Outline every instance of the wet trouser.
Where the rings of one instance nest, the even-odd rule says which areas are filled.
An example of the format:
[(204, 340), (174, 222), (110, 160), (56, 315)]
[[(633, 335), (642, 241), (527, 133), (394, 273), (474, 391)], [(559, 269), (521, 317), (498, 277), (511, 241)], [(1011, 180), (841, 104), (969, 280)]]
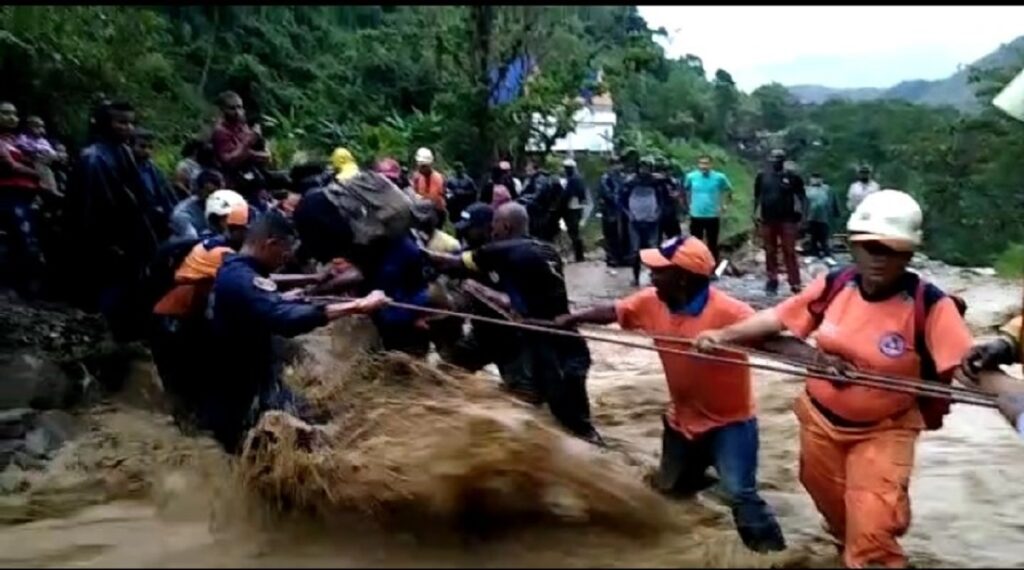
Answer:
[(805, 394), (796, 402), (795, 409), (800, 425), (800, 480), (826, 521), (830, 533), (843, 544), (843, 562), (846, 567), (857, 568), (871, 565), (886, 567), (907, 567), (908, 560), (897, 540), (909, 527), (911, 514), (908, 489), (919, 430), (906, 427), (909, 423), (900, 418), (886, 420), (867, 428), (841, 428), (828, 421)]
[(207, 341), (200, 337), (201, 331), (197, 324), (171, 316), (155, 315), (150, 338), (150, 346), (156, 368), (163, 388), (170, 401), (173, 416), (180, 423), (194, 423), (198, 408), (200, 395), (198, 391), (204, 384), (202, 373), (206, 355), (201, 352)]
[(810, 248), (808, 253), (817, 257), (822, 258), (831, 256), (830, 239), (831, 232), (829, 224), (826, 222), (812, 221), (808, 223), (809, 244)]
[(690, 234), (704, 242), (711, 252), (716, 262), (720, 261), (719, 254), (719, 248), (720, 218), (716, 217), (703, 218), (699, 217), (691, 217), (690, 222)]
[(689, 439), (671, 427), (663, 416), (662, 452), (659, 470), (654, 484), (661, 492), (684, 495), (695, 493), (706, 486), (706, 468), (713, 466), (729, 499), (734, 521), (741, 538), (749, 548), (760, 550), (766, 542), (783, 544), (782, 532), (771, 509), (758, 493), (756, 476), (759, 441), (757, 419), (753, 418), (715, 428), (693, 439)]
[(639, 250), (656, 247), (656, 241), (658, 236), (659, 226), (658, 222), (652, 222), (630, 221), (629, 228), (631, 253), (631, 257), (633, 268), (634, 280), (638, 282), (641, 264)]
[(591, 363), (590, 352), (584, 340), (576, 338), (559, 338), (547, 334), (521, 334), (518, 353), (504, 363), (498, 363), (506, 389), (537, 406), (547, 403), (552, 415), (572, 434), (585, 438), (597, 433), (591, 422), (589, 400), (586, 388), (586, 379)]
[(776, 284), (778, 280), (778, 250), (781, 246), (790, 287), (799, 287), (801, 283), (799, 268), (796, 251), (796, 243), (798, 228), (797, 223), (787, 222), (761, 222), (761, 232), (766, 254), (766, 262), (767, 282)]
[(567, 233), (571, 241), (574, 253), (575, 261), (580, 262), (584, 261), (584, 247), (580, 232), (580, 226), (582, 219), (583, 209), (564, 208), (560, 216), (565, 223), (567, 229)]
[(604, 245), (606, 264), (610, 267), (617, 267), (622, 265), (628, 256), (628, 244), (624, 243), (620, 224), (619, 215), (617, 211), (602, 212), (602, 233), (604, 241)]
[(682, 231), (678, 216), (677, 209), (673, 208), (670, 210), (663, 211), (659, 220), (659, 242), (682, 235)]
[(23, 292), (28, 292), (37, 285), (42, 274), (43, 260), (42, 252), (37, 239), (35, 213), (32, 207), (34, 196), (18, 189), (0, 187), (0, 230), (7, 235), (8, 261), (5, 272), (10, 278), (14, 287)]

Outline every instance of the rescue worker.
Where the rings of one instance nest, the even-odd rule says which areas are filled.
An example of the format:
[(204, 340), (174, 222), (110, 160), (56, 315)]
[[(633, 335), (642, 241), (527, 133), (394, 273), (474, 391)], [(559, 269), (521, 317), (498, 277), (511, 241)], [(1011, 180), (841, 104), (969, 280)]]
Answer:
[[(862, 202), (847, 224), (856, 269), (845, 268), (817, 278), (805, 291), (736, 325), (698, 335), (697, 347), (704, 350), (722, 343), (749, 343), (773, 337), (786, 330), (794, 335), (769, 350), (842, 371), (853, 367), (873, 373), (948, 383), (972, 344), (971, 335), (953, 299), (906, 268), (921, 242), (922, 212), (914, 198), (895, 189), (873, 193)], [(911, 513), (908, 491), (917, 440), (922, 429), (939, 429), (949, 402), (914, 395), (808, 377), (805, 391), (796, 401), (795, 410), (800, 426), (800, 479), (826, 521), (827, 529), (841, 544), (843, 563), (848, 567), (907, 567), (907, 557), (897, 540), (909, 528)], [(817, 350), (797, 339), (816, 338)]]
[(212, 329), (217, 355), (209, 361), (216, 380), (204, 386), (200, 417), (200, 427), (210, 430), (217, 441), (230, 453), (237, 452), (246, 432), (265, 410), (278, 409), (301, 415), (296, 398), (280, 381), (281, 363), (274, 358), (274, 335), (292, 337), (307, 333), (340, 317), (356, 314), (371, 314), (390, 301), (380, 290), (352, 302), (317, 305), (292, 300), (277, 292), (277, 285), (269, 278), (271, 273), (288, 261), (295, 247), (296, 233), (289, 221), (274, 211), (258, 219), (250, 229), (240, 253), (226, 259), (216, 276), (210, 301), (212, 312)]
[(174, 273), (173, 286), (153, 307), (154, 331), (150, 339), (155, 363), (165, 391), (170, 397), (176, 419), (186, 421), (194, 415), (199, 399), (197, 391), (205, 385), (206, 378), (204, 361), (209, 357), (210, 337), (205, 317), (206, 303), (217, 273), (227, 255), (241, 249), (249, 223), (250, 209), (244, 197), (234, 191), (225, 189), (214, 192), (207, 197), (205, 209), (208, 226), (214, 231), (213, 235), (195, 244)]
[(456, 238), (439, 229), (440, 222), (432, 203), (428, 200), (418, 199), (413, 204), (412, 211), (414, 222), (412, 231), (420, 246), (432, 251), (443, 253), (456, 253), (461, 250), (461, 245)]
[(353, 155), (347, 148), (341, 147), (336, 147), (333, 151), (330, 158), (331, 165), (335, 179), (339, 181), (345, 180), (353, 177), (359, 173), (359, 168)]
[[(475, 280), (467, 279), (462, 288), (472, 295), (487, 300), (489, 304), (528, 319), (550, 320), (568, 312), (568, 298), (563, 275), (563, 263), (558, 253), (550, 243), (528, 237), (529, 217), (525, 207), (515, 202), (502, 205), (494, 214), (492, 242), (458, 256), (432, 253), (428, 254), (437, 267), (444, 272), (487, 274), (493, 272), (499, 290), (492, 289)], [(537, 333), (521, 332), (518, 336), (518, 345), (514, 363), (508, 364), (502, 371), (502, 378), (507, 389), (526, 401), (539, 406), (546, 402), (555, 418), (571, 433), (594, 444), (603, 445), (603, 441), (591, 422), (589, 402), (586, 390), (586, 378), (591, 362), (589, 349), (583, 339)]]
[(998, 408), (1001, 413), (1023, 438), (1024, 436), (1024, 384), (1002, 372), (1000, 366), (1018, 363), (1024, 361), (1024, 333), (1022, 329), (1023, 316), (1017, 316), (1005, 324), (1000, 330), (996, 339), (973, 347), (964, 360), (963, 367), (967, 377), (961, 380), (968, 386), (980, 388), (996, 396)]
[(559, 231), (559, 209), (562, 190), (558, 179), (547, 172), (537, 159), (531, 159), (526, 166), (527, 180), (519, 200), (527, 209), (530, 224), (529, 229), (529, 235), (538, 239), (549, 242), (553, 242)]
[(427, 148), (421, 148), (416, 151), (415, 158), (417, 169), (411, 180), (413, 190), (420, 197), (430, 200), (438, 211), (442, 219), (446, 218), (445, 177), (433, 168), (434, 156), (431, 150)]
[[(654, 484), (663, 493), (692, 494), (702, 489), (706, 467), (714, 466), (730, 499), (735, 524), (744, 543), (754, 551), (778, 551), (786, 548), (782, 532), (770, 508), (758, 494), (756, 478), (758, 446), (758, 426), (755, 414), (750, 369), (746, 366), (714, 362), (668, 353), (660, 353), (672, 402), (663, 418), (661, 463)], [(606, 325), (617, 322), (623, 330), (638, 330), (649, 334), (693, 338), (701, 332), (737, 323), (755, 314), (750, 306), (711, 286), (710, 278), (715, 268), (715, 260), (707, 246), (697, 238), (684, 236), (670, 239), (658, 248), (641, 250), (640, 255), (643, 263), (652, 271), (652, 285), (613, 303), (558, 317), (555, 324), (569, 328), (585, 323)], [(672, 348), (679, 345), (658, 340), (655, 346)]]

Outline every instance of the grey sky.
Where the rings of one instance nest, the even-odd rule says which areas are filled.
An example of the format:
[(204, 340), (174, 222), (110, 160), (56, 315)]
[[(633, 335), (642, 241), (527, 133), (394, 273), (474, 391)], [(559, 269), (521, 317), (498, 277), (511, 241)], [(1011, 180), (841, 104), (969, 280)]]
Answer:
[(817, 84), (835, 87), (887, 87), (906, 79), (939, 79), (954, 73), (958, 65), (970, 63), (1024, 33), (1024, 6), (641, 6), (640, 12), (651, 28), (664, 27), (669, 33), (669, 40), (663, 43), (668, 55), (673, 57), (692, 53), (702, 58), (709, 73), (720, 67), (729, 71), (741, 89), (748, 91), (773, 80), (787, 85)]

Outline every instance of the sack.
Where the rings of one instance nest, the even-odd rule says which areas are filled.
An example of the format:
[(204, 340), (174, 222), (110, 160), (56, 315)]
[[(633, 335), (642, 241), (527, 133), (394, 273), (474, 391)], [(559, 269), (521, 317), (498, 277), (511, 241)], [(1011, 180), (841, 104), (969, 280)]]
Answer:
[(407, 233), (412, 226), (412, 200), (397, 187), (384, 177), (376, 173), (364, 171), (353, 177), (342, 181), (334, 180), (324, 188), (324, 194), (350, 223), (355, 245), (367, 245), (382, 238), (394, 239)]
[[(922, 278), (917, 277), (913, 292), (914, 300), (914, 348), (920, 359), (920, 378), (925, 381), (951, 384), (951, 380), (942, 380), (936, 370), (934, 360), (927, 346), (926, 337), (927, 318), (932, 307), (943, 298), (950, 297), (963, 317), (968, 307), (962, 298), (946, 294)], [(807, 307), (816, 324), (820, 325), (824, 318), (824, 314), (832, 300), (858, 275), (855, 267), (851, 266), (830, 271), (826, 277), (826, 284), (822, 295)], [(936, 430), (942, 428), (944, 416), (949, 413), (951, 402), (947, 399), (931, 397), (919, 397), (918, 402), (927, 430)]]

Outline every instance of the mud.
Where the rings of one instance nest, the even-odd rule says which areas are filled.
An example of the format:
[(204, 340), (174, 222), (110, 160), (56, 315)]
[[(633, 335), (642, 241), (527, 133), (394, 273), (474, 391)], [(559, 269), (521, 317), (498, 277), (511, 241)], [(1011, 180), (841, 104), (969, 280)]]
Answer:
[[(270, 516), (236, 494), (228, 462), (207, 439), (181, 436), (166, 417), (122, 400), (86, 416), (90, 431), (60, 452), (54, 465), (0, 498), (7, 526), (0, 528), (0, 566), (317, 566), (504, 567), (508, 566), (709, 567), (830, 567), (838, 564), (833, 544), (821, 528), (819, 516), (797, 480), (796, 423), (790, 408), (800, 381), (772, 374), (755, 374), (761, 434), (760, 477), (765, 499), (775, 508), (791, 548), (774, 556), (761, 556), (745, 551), (734, 532), (728, 511), (713, 489), (690, 501), (672, 502), (667, 509), (683, 531), (629, 536), (599, 528), (538, 525), (491, 537), (470, 539), (455, 532), (411, 533), (385, 528), (364, 517), (319, 518)], [(948, 567), (1021, 566), (1020, 545), (1024, 539), (1019, 512), (1024, 505), (1024, 488), (1017, 475), (1024, 470), (1024, 447), (994, 411), (957, 406), (940, 432), (922, 437), (911, 491), (915, 521), (904, 541), (914, 565)], [(668, 398), (656, 354), (594, 343), (590, 390), (596, 422), (621, 462), (640, 472), (656, 464), (660, 438), (660, 415)], [(975, 332), (984, 333), (1020, 304), (1019, 284), (925, 262), (919, 264), (926, 275), (952, 292), (961, 292), (972, 306), (967, 315)], [(569, 265), (566, 275), (577, 307), (611, 299), (628, 291), (629, 269), (611, 275), (599, 261)], [(766, 303), (759, 275), (723, 279), (719, 286), (756, 304)], [(313, 349), (352, 353), (354, 346), (332, 341), (326, 330), (304, 340)], [(347, 329), (364, 327), (356, 322), (338, 326)], [(808, 263), (808, 274), (825, 268)]]

